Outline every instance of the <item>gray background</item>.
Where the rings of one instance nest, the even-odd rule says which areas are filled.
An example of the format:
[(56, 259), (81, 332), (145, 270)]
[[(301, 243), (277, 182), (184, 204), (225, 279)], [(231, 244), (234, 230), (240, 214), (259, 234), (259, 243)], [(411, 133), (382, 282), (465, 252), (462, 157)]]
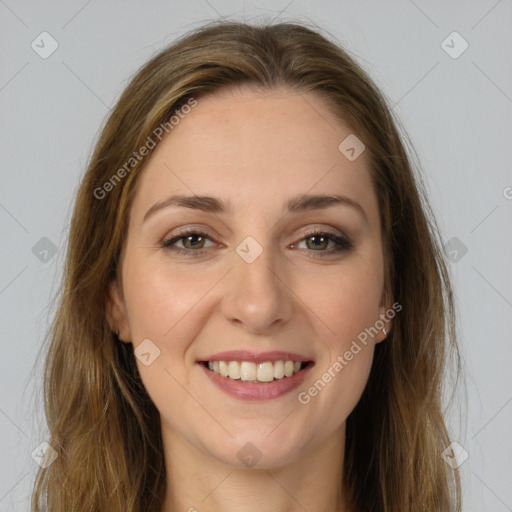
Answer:
[[(100, 127), (130, 76), (153, 54), (186, 31), (219, 16), (247, 20), (274, 19), (314, 22), (338, 39), (352, 53), (383, 90), (411, 138), (425, 173), (427, 187), (445, 242), (449, 244), (459, 317), (459, 335), (465, 363), (467, 393), (457, 393), (450, 421), (452, 436), (470, 455), (462, 465), (465, 511), (512, 511), (512, 449), (510, 439), (512, 420), (511, 332), (512, 320), (512, 174), (510, 165), (512, 140), (512, 0), (452, 1), (401, 0), (393, 1), (273, 1), (193, 0), (189, 2), (69, 0), (47, 2), (0, 0), (2, 62), (0, 67), (1, 145), (2, 168), (0, 194), (1, 256), (0, 291), (2, 355), (0, 362), (0, 511), (28, 511), (30, 489), (37, 465), (31, 454), (47, 438), (40, 410), (40, 348), (53, 311), (51, 301), (60, 275), (73, 196)], [(58, 49), (45, 60), (30, 46), (34, 40), (40, 53), (50, 49), (50, 40), (40, 41), (45, 30), (58, 42)], [(447, 36), (456, 30), (470, 46), (458, 58), (452, 57), (463, 48), (463, 40)]]

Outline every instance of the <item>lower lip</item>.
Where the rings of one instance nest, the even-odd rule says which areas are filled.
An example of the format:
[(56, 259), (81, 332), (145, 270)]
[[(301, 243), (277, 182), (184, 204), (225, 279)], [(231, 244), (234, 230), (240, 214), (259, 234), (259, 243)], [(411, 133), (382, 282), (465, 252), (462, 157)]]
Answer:
[(207, 368), (202, 364), (198, 363), (212, 382), (222, 390), (228, 394), (236, 398), (249, 401), (261, 401), (274, 399), (284, 395), (301, 385), (306, 375), (313, 366), (310, 362), (307, 367), (290, 377), (284, 377), (280, 379), (275, 379), (271, 382), (263, 383), (237, 380), (222, 376)]

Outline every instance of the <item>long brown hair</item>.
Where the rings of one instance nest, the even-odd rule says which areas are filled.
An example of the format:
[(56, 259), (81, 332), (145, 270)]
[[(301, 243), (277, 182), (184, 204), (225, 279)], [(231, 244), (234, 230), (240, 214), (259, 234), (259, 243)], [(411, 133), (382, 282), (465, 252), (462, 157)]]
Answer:
[(403, 309), (395, 318), (391, 332), (383, 343), (377, 344), (369, 381), (360, 401), (347, 420), (343, 484), (351, 511), (394, 512), (448, 512), (460, 510), (460, 487), (458, 471), (447, 467), (440, 454), (450, 442), (443, 416), (442, 403), (443, 382), (449, 356), (458, 361), (452, 290), (435, 220), (426, 198), (420, 174), (414, 171), (390, 108), (372, 81), (345, 51), (315, 30), (293, 23), (258, 26), (235, 22), (215, 22), (192, 31), (151, 59), (132, 79), (104, 125), (76, 198), (58, 307), (50, 332), (45, 367), (44, 394), (50, 444), (59, 457), (37, 475), (32, 503), (33, 511), (45, 510), (41, 503), (46, 500), (49, 512), (141, 512), (161, 510), (166, 482), (159, 416), (139, 377), (131, 344), (120, 343), (106, 321), (107, 286), (117, 277), (120, 252), (126, 233), (128, 214), (137, 179), (149, 156), (125, 166), (130, 157), (153, 137), (156, 129), (189, 101), (230, 86), (253, 85), (263, 89), (290, 88), (299, 94), (309, 92), (321, 95), (338, 118), (348, 125), (365, 144), (370, 158), (370, 172), (380, 207), (387, 288)]

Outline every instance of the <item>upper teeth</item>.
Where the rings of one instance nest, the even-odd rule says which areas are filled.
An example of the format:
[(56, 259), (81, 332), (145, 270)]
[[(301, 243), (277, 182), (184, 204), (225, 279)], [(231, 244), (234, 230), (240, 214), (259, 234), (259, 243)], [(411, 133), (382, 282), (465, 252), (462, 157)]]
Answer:
[(275, 379), (280, 379), (284, 377), (290, 377), (299, 371), (302, 363), (298, 361), (296, 362), (290, 360), (286, 361), (280, 360), (274, 362), (266, 361), (268, 362), (257, 363), (245, 361), (241, 362), (235, 361), (208, 361), (208, 368), (218, 374), (233, 379), (240, 379), (243, 381), (251, 381), (270, 382)]

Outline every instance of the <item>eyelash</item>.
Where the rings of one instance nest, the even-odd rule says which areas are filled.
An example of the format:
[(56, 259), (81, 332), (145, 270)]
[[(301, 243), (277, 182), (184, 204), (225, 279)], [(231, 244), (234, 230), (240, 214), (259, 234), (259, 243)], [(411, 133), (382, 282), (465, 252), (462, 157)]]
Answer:
[[(314, 258), (321, 257), (327, 257), (331, 255), (345, 251), (349, 251), (353, 249), (353, 244), (348, 238), (331, 233), (319, 230), (315, 230), (305, 233), (303, 237), (299, 242), (305, 240), (314, 236), (319, 237), (325, 237), (339, 245), (337, 248), (321, 251), (308, 250), (310, 253), (317, 253), (308, 257)], [(162, 241), (161, 246), (163, 248), (171, 251), (178, 255), (199, 256), (204, 254), (205, 248), (196, 250), (192, 249), (173, 248), (172, 245), (178, 241), (189, 236), (195, 235), (213, 241), (206, 233), (193, 229), (189, 229), (183, 231), (177, 235), (167, 240)]]

